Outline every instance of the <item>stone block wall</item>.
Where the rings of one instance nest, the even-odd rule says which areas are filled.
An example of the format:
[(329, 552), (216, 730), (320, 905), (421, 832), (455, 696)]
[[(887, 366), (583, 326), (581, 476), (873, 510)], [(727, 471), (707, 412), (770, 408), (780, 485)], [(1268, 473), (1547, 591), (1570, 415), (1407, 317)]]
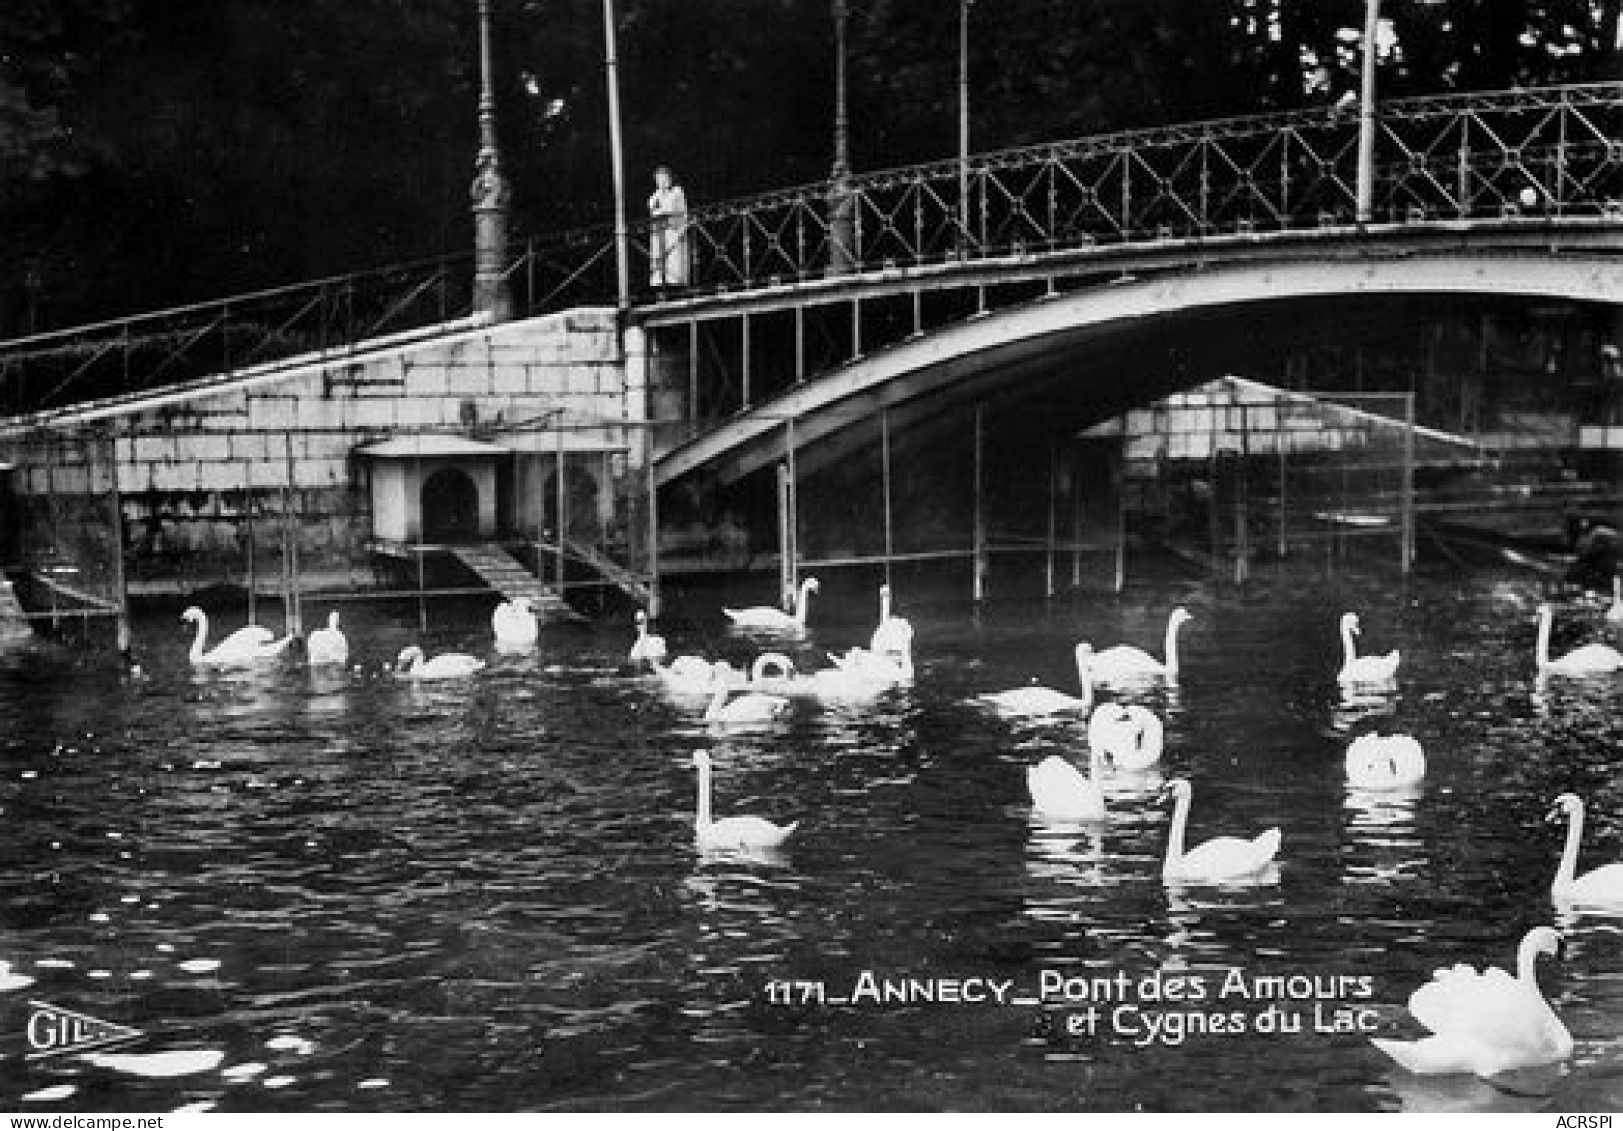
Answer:
[[(296, 543), (301, 571), (363, 580), (370, 532), (369, 462), (355, 453), (366, 444), (414, 432), (475, 433), (499, 441), (504, 428), (524, 429), (547, 417), (568, 422), (621, 421), (642, 408), (631, 401), (615, 311), (610, 308), (582, 308), (543, 318), (474, 329), (447, 338), (404, 345), (360, 360), (308, 363), (288, 370), (154, 396), (90, 423), (66, 424), (63, 431), (108, 435), (122, 498), (126, 545), (132, 549), (132, 589), (243, 582), (251, 552), (258, 577), (275, 576), (288, 541)], [(60, 458), (50, 470), (30, 458), (20, 461), (18, 491), (25, 496), (73, 492), (70, 477), (84, 478), (81, 461)]]

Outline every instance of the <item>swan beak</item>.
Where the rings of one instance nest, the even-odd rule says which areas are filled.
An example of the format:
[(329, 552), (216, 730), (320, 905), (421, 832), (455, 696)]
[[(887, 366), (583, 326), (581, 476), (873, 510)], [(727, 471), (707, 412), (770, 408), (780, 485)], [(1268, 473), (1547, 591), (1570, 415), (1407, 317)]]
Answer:
[(1564, 811), (1560, 805), (1552, 805), (1547, 811), (1543, 818), (1545, 823), (1554, 823), (1564, 817)]

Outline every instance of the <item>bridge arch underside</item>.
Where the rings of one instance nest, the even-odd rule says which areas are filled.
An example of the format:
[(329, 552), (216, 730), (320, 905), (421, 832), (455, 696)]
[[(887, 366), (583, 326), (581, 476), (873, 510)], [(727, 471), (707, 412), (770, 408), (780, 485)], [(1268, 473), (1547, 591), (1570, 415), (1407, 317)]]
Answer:
[[(887, 542), (926, 549), (948, 528), (961, 543), (973, 500), (978, 427), (984, 484), (1003, 484), (982, 502), (999, 519), (1032, 532), (1042, 529), (1056, 473), (1071, 496), (1083, 491), (1071, 481), (1115, 474), (1078, 434), (1133, 408), (1230, 374), (1307, 391), (1415, 391), (1418, 422), (1447, 430), (1462, 430), (1446, 387), (1452, 370), (1496, 364), (1484, 335), (1529, 335), (1555, 341), (1561, 372), (1547, 372), (1548, 385), (1582, 383), (1598, 373), (1602, 343), (1623, 344), (1623, 255), (1493, 256), (1478, 253), (1381, 260), (1353, 257), (1308, 263), (1249, 264), (1129, 278), (969, 319), (861, 358), (737, 416), (660, 457), (657, 469), (663, 517), (678, 526), (744, 528), (753, 549), (769, 551), (778, 545), (778, 467), (791, 466), (797, 488), (802, 557), (878, 554), (882, 521)], [(1515, 396), (1529, 396), (1528, 383), (1517, 378)], [(1565, 392), (1533, 389), (1534, 398)]]

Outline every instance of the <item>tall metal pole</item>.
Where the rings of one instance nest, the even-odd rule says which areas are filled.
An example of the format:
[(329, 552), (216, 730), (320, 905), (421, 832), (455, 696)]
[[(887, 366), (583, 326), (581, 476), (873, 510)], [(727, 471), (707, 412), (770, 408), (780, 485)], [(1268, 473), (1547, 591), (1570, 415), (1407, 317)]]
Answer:
[(1362, 66), (1359, 116), (1358, 157), (1356, 191), (1356, 219), (1359, 224), (1369, 223), (1373, 216), (1377, 35), (1379, 20), (1379, 0), (1365, 0), (1365, 25), (1362, 43)]
[(851, 198), (847, 103), (846, 35), (848, 16), (848, 0), (832, 0), (836, 58), (835, 83), (834, 155), (831, 169), (828, 200), (829, 214), (829, 249), (827, 271), (830, 275), (851, 272), (855, 261), (853, 203)]
[(626, 310), (630, 304), (629, 254), (617, 64), (617, 39), (614, 0), (603, 0), (606, 72), (615, 217), (615, 243), (619, 309)]
[(476, 159), (476, 174), (470, 189), (475, 230), (475, 260), (473, 290), (473, 308), (495, 321), (504, 321), (512, 316), (512, 300), (505, 276), (506, 260), (507, 207), (511, 190), (501, 172), (496, 136), (490, 45), (490, 0), (478, 0), (481, 84), (478, 112), (480, 145)]
[(974, 0), (960, 0), (958, 100), (959, 114), (959, 209), (960, 247), (964, 244), (969, 228), (969, 168), (970, 134), (969, 69), (969, 9)]

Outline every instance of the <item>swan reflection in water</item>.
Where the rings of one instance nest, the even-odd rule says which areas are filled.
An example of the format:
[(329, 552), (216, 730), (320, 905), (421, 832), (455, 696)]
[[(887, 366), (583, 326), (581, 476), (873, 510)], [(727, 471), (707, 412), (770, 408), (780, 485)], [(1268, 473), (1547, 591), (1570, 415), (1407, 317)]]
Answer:
[(1207, 964), (1240, 964), (1232, 947), (1217, 937), (1216, 929), (1235, 912), (1284, 906), (1284, 899), (1272, 888), (1246, 886), (1189, 888), (1168, 886), (1164, 889), (1167, 903), (1167, 932), (1163, 940), (1168, 949), (1163, 961), (1168, 969), (1180, 969)]
[(1347, 814), (1347, 833), (1360, 847), (1355, 857), (1348, 862), (1344, 874), (1344, 883), (1386, 884), (1398, 879), (1415, 879), (1424, 875), (1430, 859), (1424, 850), (1425, 844), (1416, 827), (1416, 805), (1425, 791), (1419, 784), (1405, 788), (1380, 790), (1349, 788), (1344, 803)]
[[(1515, 1073), (1514, 1091), (1511, 1080), (1502, 1081), (1500, 1085), (1472, 1076), (1421, 1076), (1393, 1068), (1388, 1070), (1386, 1084), (1398, 1098), (1403, 1112), (1530, 1112), (1546, 1109), (1551, 1102), (1551, 1093), (1555, 1080), (1542, 1081), (1530, 1077), (1530, 1073)], [(1540, 1077), (1559, 1077), (1558, 1071), (1552, 1069), (1539, 1072)]]
[(1360, 723), (1393, 715), (1396, 709), (1397, 687), (1395, 682), (1385, 687), (1362, 684), (1341, 686), (1336, 704), (1332, 711), (1331, 728), (1339, 736), (1349, 735)]
[(1068, 924), (1085, 919), (1101, 893), (1121, 881), (1112, 875), (1112, 863), (1104, 852), (1104, 827), (1101, 823), (1060, 819), (1033, 812), (1028, 815), (1029, 829), (1025, 867), (1034, 888), (1023, 899), (1023, 913), (1035, 921)]

